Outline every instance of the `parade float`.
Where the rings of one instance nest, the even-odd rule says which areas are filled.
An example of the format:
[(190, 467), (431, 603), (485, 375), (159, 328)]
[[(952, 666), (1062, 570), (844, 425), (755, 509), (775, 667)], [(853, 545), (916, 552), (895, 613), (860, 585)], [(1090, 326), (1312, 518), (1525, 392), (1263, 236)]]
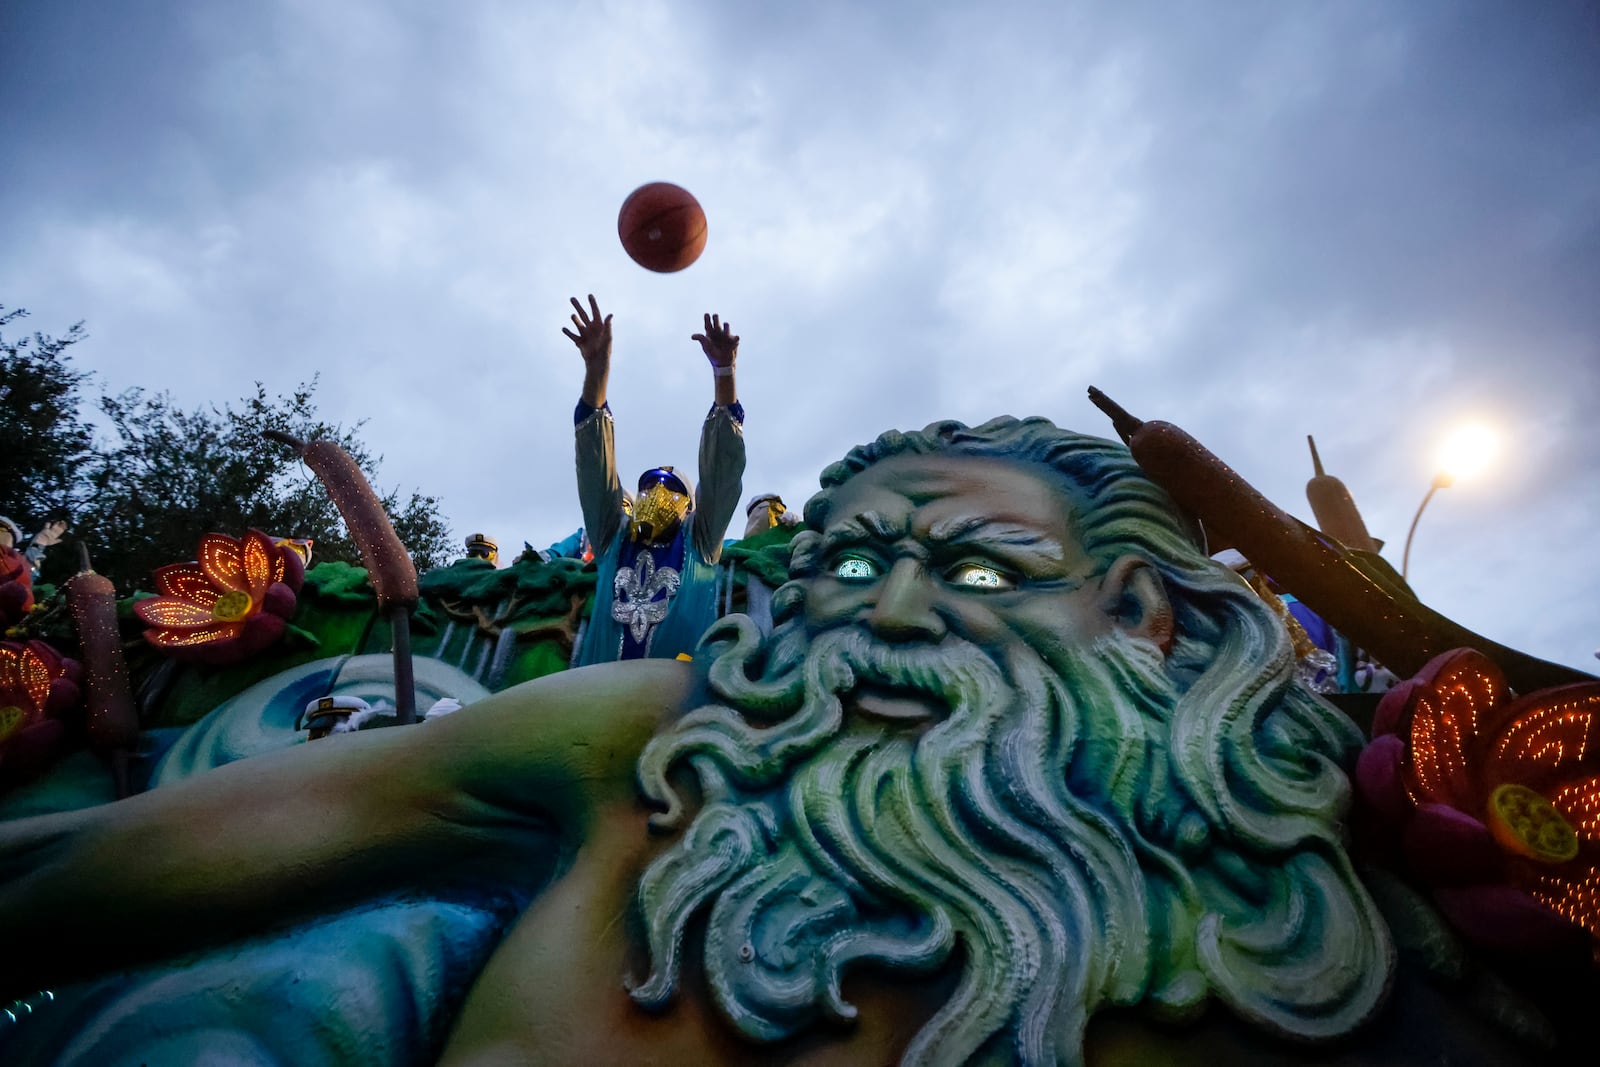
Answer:
[[(218, 532), (151, 577), (152, 592), (119, 601), (91, 567), (19, 614), (0, 649), (0, 918), (6, 930), (0, 1057), (14, 1063), (849, 1062), (1415, 1062), (1552, 1062), (1585, 1048), (1600, 932), (1600, 681), (1491, 643), (1426, 609), (1373, 549), (1347, 492), (1317, 466), (1309, 491), (1321, 530), (1295, 521), (1174, 425), (1141, 421), (1093, 391), (1126, 447), (1028, 420), (889, 433), (829, 469), (801, 528), (778, 526), (727, 549), (717, 595), (722, 614), (693, 659), (568, 669), (594, 598), (594, 564), (530, 552), (501, 568), (481, 534), (464, 559), (418, 576), (356, 468), (325, 443), (288, 441), (325, 482), (367, 564), (310, 563), (315, 546), (264, 531)], [(1028, 640), (1015, 646), (954, 609), (922, 619), (892, 544), (906, 535), (941, 559), (940, 536), (981, 539), (945, 572), (943, 596), (974, 596)], [(1351, 691), (1349, 663), (1322, 671), (1277, 594), (1309, 607), (1340, 635), (1335, 654), (1387, 667), (1389, 691)], [(1066, 478), (1033, 519), (960, 475), (966, 462), (999, 482), (1031, 464)], [(939, 522), (880, 530), (895, 502), (949, 501)], [(859, 611), (882, 648), (813, 652)], [(391, 823), (419, 804), (469, 842)], [(1204, 553), (1239, 552), (1271, 583), (1251, 585)], [(1063, 506), (1082, 549), (1039, 535)], [(1072, 621), (1105, 630), (1086, 656)], [(1100, 565), (1050, 578), (1085, 551)], [(442, 800), (430, 775), (471, 797)]]
[[(1600, 680), (1469, 633), (1417, 601), (1311, 443), (1313, 528), (1291, 517), (1175, 424), (1141, 420), (1091, 387), (1119, 442), (1014, 417), (886, 432), (826, 469), (797, 526), (764, 509), (742, 539), (706, 556), (715, 621), (689, 652), (661, 651), (648, 636), (680, 584), (677, 570), (529, 550), (502, 567), (494, 541), (474, 533), (461, 560), (420, 574), (355, 460), (336, 443), (265, 431), (320, 479), (363, 562), (319, 562), (303, 530), (218, 530), (149, 576), (149, 591), (120, 599), (89, 557), (61, 589), (34, 588), (8, 528), (0, 550), (0, 1062), (24, 1064), (1395, 1063), (1587, 1063), (1600, 967)], [(681, 271), (705, 247), (705, 214), (680, 186), (651, 182), (624, 203), (618, 237), (641, 267)], [(623, 661), (577, 667), (599, 602), (606, 633), (633, 626)], [(591, 299), (572, 319), (584, 360), (609, 360), (609, 321)], [(703, 343), (727, 407), (737, 339), (708, 314)], [(586, 431), (610, 420), (588, 385), (578, 414), (580, 483)], [(627, 503), (608, 471), (606, 525)]]

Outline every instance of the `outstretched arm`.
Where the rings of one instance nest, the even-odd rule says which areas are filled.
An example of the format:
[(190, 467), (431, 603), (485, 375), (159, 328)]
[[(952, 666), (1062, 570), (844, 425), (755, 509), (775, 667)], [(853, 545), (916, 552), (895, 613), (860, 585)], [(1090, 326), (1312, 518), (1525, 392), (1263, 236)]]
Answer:
[(55, 982), (263, 928), (283, 920), (399, 889), (437, 884), (443, 872), (494, 879), (513, 877), (556, 833), (576, 845), (598, 806), (632, 796), (633, 763), (655, 729), (688, 699), (694, 675), (689, 666), (671, 661), (642, 661), (550, 676), (493, 696), (441, 721), (338, 738), (236, 763), (103, 807), (0, 824), (0, 996), (13, 996)]
[(616, 470), (613, 421), (606, 405), (612, 342), (611, 315), (602, 316), (595, 297), (589, 294), (589, 311), (574, 297), (570, 301), (576, 313), (570, 317), (578, 332), (563, 328), (563, 333), (573, 341), (585, 363), (585, 376), (575, 429), (575, 447), (578, 495), (587, 535), (597, 554), (605, 552), (620, 527), (623, 492)]
[(692, 529), (695, 550), (708, 562), (715, 563), (720, 559), (723, 538), (740, 501), (745, 458), (742, 430), (743, 412), (738, 403), (734, 372), (740, 338), (731, 333), (731, 324), (725, 323), (717, 315), (706, 314), (705, 333), (693, 335), (692, 339), (698, 341), (712, 366), (714, 382), (714, 405), (702, 429), (699, 457), (699, 479)]
[(585, 364), (585, 377), (581, 398), (589, 407), (598, 408), (606, 404), (612, 342), (611, 315), (601, 316), (595, 297), (591, 293), (588, 297), (590, 308), (587, 312), (577, 298), (569, 298), (576, 313), (570, 317), (578, 332), (563, 328), (562, 332), (577, 346)]

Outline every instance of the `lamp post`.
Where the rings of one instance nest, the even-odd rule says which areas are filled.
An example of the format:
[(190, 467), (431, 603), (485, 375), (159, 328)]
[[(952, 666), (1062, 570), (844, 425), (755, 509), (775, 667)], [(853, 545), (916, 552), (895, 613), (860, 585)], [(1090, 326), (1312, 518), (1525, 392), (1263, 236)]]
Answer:
[(1403, 552), (1401, 576), (1403, 580), (1408, 578), (1409, 555), (1415, 531), (1425, 508), (1437, 490), (1450, 487), (1454, 482), (1453, 475), (1441, 470), (1434, 478), (1428, 490), (1422, 499), (1410, 525)]

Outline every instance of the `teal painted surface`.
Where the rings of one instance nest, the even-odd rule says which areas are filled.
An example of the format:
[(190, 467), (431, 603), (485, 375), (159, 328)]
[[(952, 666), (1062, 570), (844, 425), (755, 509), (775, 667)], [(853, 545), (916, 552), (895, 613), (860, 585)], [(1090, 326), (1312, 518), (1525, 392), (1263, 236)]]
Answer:
[(52, 991), (52, 998), (30, 997), (33, 1008), (18, 1025), (0, 1026), (0, 1062), (68, 1067), (125, 1067), (202, 1064), (224, 1067), (311, 1067), (360, 1064), (406, 1065), (432, 1063), (447, 1032), (453, 1013), (497, 938), (506, 909), (482, 904), (424, 900), (397, 902), (364, 909), (265, 938), (124, 975)]
[[(28, 998), (29, 1009), (15, 1025), (0, 1016), (0, 1062), (72, 1065), (210, 1064), (227, 1065), (407, 1064), (432, 1062), (458, 1003), (519, 902), (503, 896), (474, 899), (405, 899), (361, 907), (289, 932)], [(309, 700), (335, 693), (393, 701), (392, 660), (387, 656), (340, 656), (290, 669), (235, 696), (185, 731), (154, 770), (154, 789), (223, 764), (306, 742), (306, 733), (294, 731), (294, 720)], [(109, 776), (94, 758), (84, 754), (67, 761), (37, 787), (9, 798), (4, 817), (70, 810), (112, 800)], [(453, 696), (469, 706), (488, 692), (449, 665), (422, 658), (415, 665), (419, 708), (424, 709), (441, 696)], [(547, 870), (561, 857), (552, 840)], [(337, 746), (337, 735), (316, 743)]]
[[(152, 787), (170, 783), (215, 766), (306, 742), (307, 735), (294, 729), (295, 721), (309, 701), (328, 695), (354, 695), (375, 704), (379, 699), (394, 704), (393, 661), (388, 655), (338, 656), (296, 667), (264, 681), (229, 700), (189, 728), (158, 765), (151, 779)], [(483, 686), (450, 665), (420, 657), (414, 661), (415, 687), (419, 715), (441, 697), (453, 697), (466, 706), (488, 695)]]

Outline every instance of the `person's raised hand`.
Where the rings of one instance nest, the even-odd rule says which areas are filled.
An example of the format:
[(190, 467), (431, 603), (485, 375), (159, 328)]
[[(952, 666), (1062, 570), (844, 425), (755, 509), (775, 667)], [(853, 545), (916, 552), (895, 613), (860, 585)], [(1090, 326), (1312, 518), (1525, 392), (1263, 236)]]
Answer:
[(45, 524), (43, 528), (34, 535), (32, 543), (44, 547), (49, 547), (58, 544), (68, 529), (68, 523), (63, 520), (54, 520)]
[(570, 301), (576, 312), (570, 319), (577, 328), (577, 333), (564, 327), (562, 331), (577, 346), (586, 365), (605, 364), (609, 362), (612, 340), (611, 315), (602, 316), (595, 297), (590, 293), (588, 312), (575, 296)]
[(718, 315), (707, 313), (704, 317), (704, 333), (692, 335), (691, 339), (699, 342), (706, 356), (714, 367), (732, 367), (737, 356), (739, 337), (731, 334), (731, 324), (722, 323)]

